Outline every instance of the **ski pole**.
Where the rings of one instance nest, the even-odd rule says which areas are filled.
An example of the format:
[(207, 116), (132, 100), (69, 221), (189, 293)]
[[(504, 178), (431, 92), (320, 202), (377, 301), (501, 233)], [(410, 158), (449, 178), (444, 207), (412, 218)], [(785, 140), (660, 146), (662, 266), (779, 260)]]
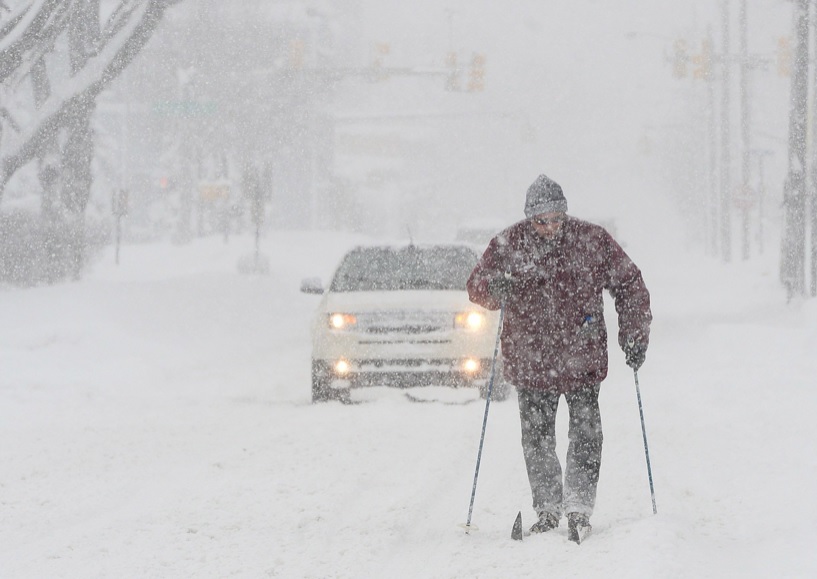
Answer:
[(634, 370), (634, 377), (641, 423), (642, 432), (644, 443), (644, 447), (651, 495), (652, 503), (653, 513), (657, 514), (656, 502), (653, 481), (647, 438), (644, 417), (642, 402), (640, 392), (637, 370)]
[(489, 380), (486, 396), (486, 400), (478, 453), (474, 477), (471, 494), (467, 521), (464, 526), (467, 535), (471, 529), (471, 521), (475, 497), (476, 489), (482, 454), (492, 390), (495, 377), (495, 371), (500, 342), (500, 338), (504, 319), (505, 304), (503, 299), (500, 309), (500, 313), (497, 333), (495, 347), (493, 355)]

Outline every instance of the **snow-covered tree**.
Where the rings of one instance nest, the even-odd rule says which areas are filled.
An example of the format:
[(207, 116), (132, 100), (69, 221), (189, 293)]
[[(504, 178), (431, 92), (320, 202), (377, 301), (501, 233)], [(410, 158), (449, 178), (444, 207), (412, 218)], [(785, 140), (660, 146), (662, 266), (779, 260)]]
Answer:
[[(97, 97), (104, 88), (124, 70), (149, 40), (167, 8), (181, 0), (1, 0), (0, 5), (0, 202), (8, 183), (17, 171), (34, 162), (42, 192), (41, 210), (44, 223), (68, 242), (72, 274), (77, 278), (82, 264), (82, 219), (90, 196), (91, 166), (94, 150), (91, 122)], [(61, 234), (71, 230), (80, 237), (70, 241), (70, 237)]]

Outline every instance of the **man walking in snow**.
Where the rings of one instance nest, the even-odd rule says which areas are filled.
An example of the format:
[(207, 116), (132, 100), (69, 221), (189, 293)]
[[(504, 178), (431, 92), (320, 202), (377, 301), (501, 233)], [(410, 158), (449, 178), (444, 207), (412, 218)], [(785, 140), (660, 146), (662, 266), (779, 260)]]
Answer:
[[(645, 360), (651, 319), (650, 299), (640, 271), (609, 233), (598, 226), (567, 215), (567, 203), (560, 186), (543, 174), (527, 190), (525, 218), (493, 237), (467, 283), (470, 300), (489, 309), (506, 309), (501, 341), (505, 379), (517, 387), (523, 449), (534, 507), (539, 517), (530, 532), (546, 532), (558, 527), (562, 514), (567, 514), (569, 538), (577, 543), (591, 530), (589, 521), (595, 502), (603, 438), (598, 400), (600, 386), (608, 371), (607, 333), (603, 313), (603, 290), (608, 290), (614, 300), (619, 322), (618, 342), (625, 352), (627, 364), (636, 371)], [(556, 452), (555, 425), (558, 402), (563, 394), (569, 410), (569, 439), (564, 478)]]

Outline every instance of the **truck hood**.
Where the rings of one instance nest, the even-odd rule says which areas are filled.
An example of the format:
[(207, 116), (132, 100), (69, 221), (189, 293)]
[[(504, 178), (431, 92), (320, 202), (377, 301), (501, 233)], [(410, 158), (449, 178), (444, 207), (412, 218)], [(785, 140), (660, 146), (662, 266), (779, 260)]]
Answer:
[(352, 313), (400, 310), (448, 311), (454, 312), (469, 310), (478, 310), (485, 311), (482, 307), (469, 301), (466, 291), (415, 290), (405, 291), (361, 292), (326, 292), (319, 308), (323, 313), (337, 312)]

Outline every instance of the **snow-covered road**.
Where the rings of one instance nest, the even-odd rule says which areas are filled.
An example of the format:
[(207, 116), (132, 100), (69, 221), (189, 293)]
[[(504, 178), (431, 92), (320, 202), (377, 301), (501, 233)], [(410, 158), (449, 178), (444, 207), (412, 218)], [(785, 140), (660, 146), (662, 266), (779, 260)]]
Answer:
[[(682, 253), (631, 249), (652, 292), (655, 322), (650, 353), (640, 375), (659, 513), (652, 515), (633, 378), (617, 349), (611, 352), (611, 374), (601, 390), (606, 445), (592, 538), (580, 547), (567, 541), (565, 528), (518, 543), (509, 539), (513, 519), (520, 509), (527, 527), (534, 521), (519, 443), (515, 398), (492, 405), (473, 519), (480, 530), (468, 536), (457, 526), (466, 519), (484, 406), (468, 392), (439, 391), (444, 402), (412, 403), (399, 391), (382, 389), (357, 394), (361, 405), (310, 404), (308, 321), (317, 298), (297, 292), (301, 277), (328, 274), (342, 251), (359, 238), (332, 234), (276, 233), (263, 240), (273, 268), (268, 277), (238, 275), (236, 261), (252, 247), (250, 238), (200, 240), (188, 246), (154, 245), (125, 246), (118, 269), (108, 252), (83, 282), (25, 290), (0, 288), (0, 577), (441, 577), (817, 577), (817, 539), (815, 381), (817, 370), (817, 302), (784, 305), (772, 258), (727, 266)], [(566, 417), (559, 415), (560, 451), (566, 448)]]

